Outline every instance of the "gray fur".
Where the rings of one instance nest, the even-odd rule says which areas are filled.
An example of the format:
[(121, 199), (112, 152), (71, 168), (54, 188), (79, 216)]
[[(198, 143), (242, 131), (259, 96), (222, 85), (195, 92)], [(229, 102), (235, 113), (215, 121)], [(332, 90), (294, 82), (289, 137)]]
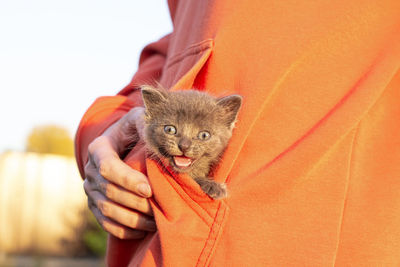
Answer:
[[(145, 106), (145, 125), (144, 136), (145, 142), (148, 148), (156, 157), (166, 160), (175, 172), (183, 172), (187, 173), (200, 185), (204, 192), (214, 199), (224, 198), (227, 194), (225, 185), (216, 182), (209, 178), (209, 174), (211, 169), (219, 160), (231, 137), (233, 128), (241, 103), (241, 97), (237, 95), (232, 95), (218, 99), (200, 91), (192, 90), (169, 92), (162, 89), (158, 89), (145, 85), (142, 89), (142, 95)], [(191, 166), (183, 169), (176, 166), (172, 156), (185, 156), (193, 159)], [(201, 140), (197, 137), (201, 131), (208, 131), (211, 135), (208, 140)], [(164, 126), (173, 126), (177, 129), (175, 134), (167, 134), (164, 130)]]

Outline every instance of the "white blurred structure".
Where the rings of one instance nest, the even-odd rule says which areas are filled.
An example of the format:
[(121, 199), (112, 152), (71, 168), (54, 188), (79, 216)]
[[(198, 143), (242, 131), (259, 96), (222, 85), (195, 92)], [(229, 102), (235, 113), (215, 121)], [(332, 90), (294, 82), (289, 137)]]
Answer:
[(74, 159), (57, 155), (13, 152), (6, 152), (0, 156), (0, 253), (10, 253), (33, 252), (61, 255), (65, 254), (65, 249), (62, 241), (69, 241), (77, 237), (73, 230), (83, 222), (82, 212), (85, 208), (87, 202), (82, 186), (82, 182)]

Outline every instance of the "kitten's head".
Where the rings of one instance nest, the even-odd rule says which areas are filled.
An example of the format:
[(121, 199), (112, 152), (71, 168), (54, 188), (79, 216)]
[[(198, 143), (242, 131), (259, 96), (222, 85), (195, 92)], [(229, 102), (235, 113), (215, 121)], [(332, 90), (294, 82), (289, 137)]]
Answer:
[(144, 138), (149, 149), (159, 157), (167, 160), (172, 168), (178, 172), (188, 172), (196, 168), (201, 168), (208, 173), (210, 165), (218, 160), (220, 155), (226, 146), (231, 136), (232, 132), (241, 103), (241, 97), (237, 95), (233, 95), (221, 98), (215, 98), (205, 93), (193, 90), (170, 92), (153, 88), (153, 87), (146, 86), (142, 88), (142, 95), (146, 110), (145, 122), (145, 134)]

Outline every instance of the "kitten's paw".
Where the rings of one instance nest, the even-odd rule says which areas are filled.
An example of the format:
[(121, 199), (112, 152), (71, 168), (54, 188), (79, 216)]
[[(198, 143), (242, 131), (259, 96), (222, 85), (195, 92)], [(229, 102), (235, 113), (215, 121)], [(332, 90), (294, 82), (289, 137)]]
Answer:
[(196, 181), (200, 186), (203, 191), (209, 196), (214, 199), (222, 199), (227, 197), (227, 192), (226, 185), (215, 182), (215, 181), (203, 178), (194, 179), (196, 180)]

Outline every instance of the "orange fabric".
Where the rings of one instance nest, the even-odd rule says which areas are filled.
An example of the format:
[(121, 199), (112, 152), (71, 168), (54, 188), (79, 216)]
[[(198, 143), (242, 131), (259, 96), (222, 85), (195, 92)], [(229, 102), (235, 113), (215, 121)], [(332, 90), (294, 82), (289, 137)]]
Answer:
[[(158, 79), (163, 86), (174, 90), (194, 87), (218, 96), (237, 93), (243, 96), (244, 101), (231, 142), (215, 174), (215, 179), (228, 185), (229, 197), (221, 201), (210, 200), (189, 177), (172, 177), (164, 173), (154, 161), (146, 159), (146, 170), (155, 195), (151, 202), (159, 230), (140, 242), (126, 241), (110, 238), (108, 260), (110, 266), (293, 266), (400, 266), (400, 260), (400, 38), (400, 0), (312, 1), (231, 1), (186, 0), (169, 1), (175, 32), (154, 45), (138, 73), (153, 69), (133, 84)], [(83, 166), (87, 144), (125, 110), (117, 100), (114, 113), (110, 110), (95, 116), (86, 115), (80, 126), (76, 140), (79, 164)], [(126, 158), (131, 166), (143, 168), (144, 150), (136, 147)], [(96, 113), (109, 104), (101, 98), (87, 113)]]

